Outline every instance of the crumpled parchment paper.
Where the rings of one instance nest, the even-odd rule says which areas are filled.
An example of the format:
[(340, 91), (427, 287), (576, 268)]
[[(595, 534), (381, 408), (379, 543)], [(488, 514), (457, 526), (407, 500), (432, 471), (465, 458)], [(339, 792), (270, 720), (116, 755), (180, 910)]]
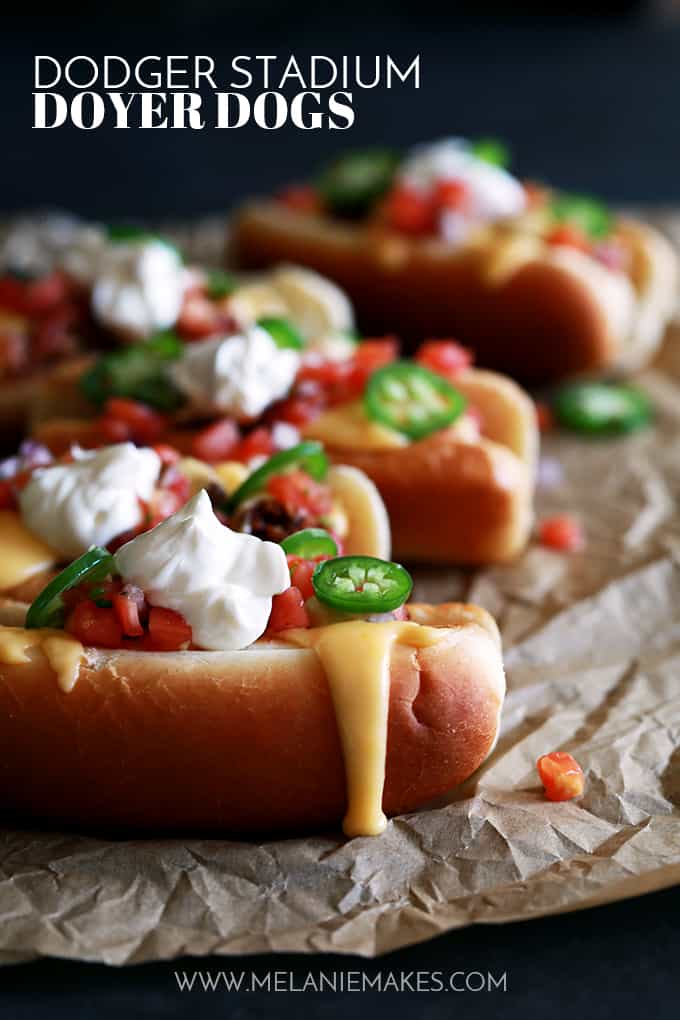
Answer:
[[(476, 600), (495, 614), (503, 631), (509, 690), (498, 748), (479, 774), (441, 806), (392, 820), (383, 837), (342, 842), (330, 834), (258, 843), (195, 839), (110, 841), (76, 835), (0, 830), (0, 963), (47, 955), (122, 964), (193, 954), (328, 950), (373, 956), (473, 922), (500, 923), (604, 903), (680, 882), (680, 515), (680, 331), (674, 331), (654, 367), (639, 378), (659, 412), (654, 428), (626, 439), (590, 441), (555, 433), (543, 443), (538, 516), (565, 511), (579, 516), (588, 542), (584, 552), (566, 556), (532, 545), (516, 565), (467, 573), (433, 568), (416, 571), (417, 598)], [(543, 799), (535, 770), (536, 757), (555, 748), (571, 750), (587, 772), (587, 792), (581, 801), (554, 805)], [(217, 250), (218, 232), (213, 221), (210, 236)]]

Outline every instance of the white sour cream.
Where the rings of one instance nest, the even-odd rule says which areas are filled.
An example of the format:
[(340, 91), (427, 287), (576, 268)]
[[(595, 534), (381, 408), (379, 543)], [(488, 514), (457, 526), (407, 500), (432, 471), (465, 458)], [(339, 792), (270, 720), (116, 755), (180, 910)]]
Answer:
[(470, 220), (490, 221), (512, 217), (522, 214), (526, 205), (526, 196), (521, 183), (503, 168), (492, 164), (474, 155), (462, 139), (453, 138), (417, 147), (410, 152), (399, 168), (398, 175), (400, 182), (421, 191), (430, 191), (438, 180), (461, 180), (469, 189), (471, 199)]
[(264, 633), (270, 615), (273, 596), (289, 588), (290, 578), (285, 554), (280, 546), (253, 536), (235, 532), (220, 523), (214, 513), (207, 493), (203, 489), (183, 508), (154, 528), (121, 547), (115, 555), (118, 569), (125, 580), (142, 588), (150, 603), (179, 612), (191, 626), (194, 644), (208, 650), (235, 650), (247, 647)]
[(158, 482), (161, 465), (159, 456), (151, 449), (138, 449), (131, 443), (121, 443), (95, 451), (76, 450), (74, 462), (37, 469), (19, 496), (21, 515), (26, 526), (66, 560), (76, 558), (93, 545), (107, 545), (113, 538), (139, 525), (143, 515), (140, 500), (149, 501)]
[(179, 254), (173, 247), (159, 240), (150, 239), (109, 245), (93, 284), (91, 302), (94, 315), (106, 327), (131, 338), (143, 338), (174, 325), (182, 307), (187, 277)]
[(174, 381), (196, 407), (202, 410), (231, 415), (240, 421), (258, 417), (270, 404), (286, 395), (293, 383), (300, 364), (300, 354), (292, 349), (278, 347), (268, 332), (257, 326), (253, 326), (232, 337), (222, 337), (186, 345), (181, 359), (172, 365), (171, 371)]

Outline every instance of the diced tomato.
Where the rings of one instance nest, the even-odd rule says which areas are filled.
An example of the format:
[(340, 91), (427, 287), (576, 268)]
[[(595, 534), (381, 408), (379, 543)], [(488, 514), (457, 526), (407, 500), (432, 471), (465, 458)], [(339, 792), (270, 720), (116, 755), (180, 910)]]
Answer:
[(312, 582), (312, 575), (317, 565), (317, 561), (313, 560), (306, 560), (299, 557), (289, 556), (288, 562), (292, 583), (300, 592), (304, 601), (312, 597), (314, 593)]
[(121, 647), (123, 632), (117, 616), (113, 608), (100, 607), (93, 601), (87, 599), (78, 603), (74, 608), (67, 619), (66, 630), (85, 645), (91, 646), (111, 648)]
[(159, 650), (178, 650), (190, 644), (192, 639), (192, 629), (181, 614), (169, 609), (154, 606), (150, 608), (148, 625), (150, 638), (153, 646)]
[(192, 439), (192, 452), (195, 457), (209, 463), (214, 463), (227, 459), (232, 459), (240, 438), (239, 428), (233, 419), (225, 418), (213, 423), (200, 431)]
[(298, 426), (307, 424), (319, 415), (322, 408), (320, 400), (294, 395), (274, 405), (267, 411), (267, 420), (285, 422)]
[(117, 418), (104, 414), (99, 418), (98, 423), (99, 428), (105, 441), (111, 443), (125, 442), (131, 440), (133, 434), (132, 429), (128, 423)]
[(219, 331), (222, 323), (222, 316), (217, 306), (204, 294), (193, 292), (185, 297), (176, 326), (177, 331), (184, 339), (202, 339)]
[(344, 378), (328, 390), (327, 395), (330, 403), (340, 403), (361, 396), (371, 375), (378, 369), (391, 362), (398, 356), (398, 342), (396, 337), (386, 337), (379, 339), (367, 339), (359, 344), (355, 353), (349, 361), (344, 363), (347, 367)]
[(428, 340), (421, 345), (416, 354), (414, 360), (428, 369), (449, 379), (453, 379), (472, 364), (473, 358), (472, 352), (453, 340)]
[(179, 451), (174, 447), (165, 443), (158, 443), (153, 445), (153, 449), (159, 457), (163, 466), (167, 466), (175, 464), (180, 459), (181, 455)]
[(576, 248), (583, 251), (589, 251), (591, 246), (589, 240), (585, 234), (577, 225), (565, 223), (557, 226), (548, 233), (546, 239), (549, 244), (572, 247)]
[(581, 525), (571, 516), (564, 514), (544, 519), (539, 526), (539, 541), (545, 546), (560, 551), (568, 552), (577, 551), (583, 548), (585, 544), (585, 536)]
[(165, 520), (180, 509), (187, 502), (188, 485), (187, 489), (178, 493), (168, 488), (158, 488), (146, 506), (145, 520), (142, 530), (148, 530)]
[(44, 314), (63, 302), (68, 298), (68, 287), (65, 277), (56, 271), (37, 279), (28, 281), (25, 285), (26, 314), (39, 316)]
[(159, 440), (166, 428), (166, 423), (163, 416), (143, 403), (125, 397), (114, 397), (107, 400), (104, 409), (104, 417), (108, 420), (117, 420), (127, 425), (130, 431), (130, 437), (139, 443), (149, 445)]
[(388, 223), (398, 231), (409, 234), (420, 235), (433, 232), (435, 228), (435, 211), (434, 204), (430, 195), (405, 185), (397, 185), (387, 195), (384, 205), (384, 213)]
[(21, 492), (32, 478), (35, 467), (31, 467), (29, 468), (25, 468), (19, 471), (11, 480), (13, 488), (15, 492)]
[(4, 276), (0, 277), (0, 309), (22, 315), (27, 314), (26, 299), (26, 286), (24, 281), (17, 277), (8, 274)]
[(278, 632), (288, 629), (300, 627), (304, 628), (309, 626), (310, 622), (302, 594), (296, 586), (292, 586), (285, 591), (273, 597), (271, 614), (268, 623), (267, 630), (271, 632)]
[(229, 458), (243, 463), (247, 463), (256, 457), (261, 456), (269, 457), (274, 451), (274, 445), (271, 432), (267, 427), (262, 426), (253, 430), (245, 437), (240, 442), (234, 449)]
[(469, 186), (462, 180), (442, 179), (435, 182), (434, 195), (434, 204), (439, 209), (446, 209), (464, 212), (468, 210), (470, 206), (472, 195)]
[(528, 181), (524, 181), (523, 187), (527, 203), (529, 209), (536, 209), (545, 205), (548, 197), (546, 188), (534, 182)]
[(266, 487), (269, 494), (290, 511), (303, 509), (318, 517), (330, 512), (332, 505), (332, 496), (328, 486), (317, 482), (302, 470), (294, 470), (281, 475), (277, 475), (269, 479)]
[(552, 752), (539, 758), (537, 762), (537, 769), (545, 790), (546, 797), (552, 801), (566, 801), (582, 795), (584, 791), (584, 775), (581, 767), (571, 754), (564, 752)]
[(550, 405), (542, 401), (535, 401), (536, 420), (540, 432), (545, 432), (551, 431), (554, 427), (555, 423), (554, 415)]
[(162, 489), (168, 490), (184, 503), (188, 500), (191, 493), (191, 484), (188, 477), (184, 474), (176, 467), (171, 465), (170, 467), (165, 469), (162, 476), (160, 485)]
[(138, 637), (145, 633), (139, 618), (139, 609), (136, 601), (124, 594), (119, 593), (112, 596), (112, 605), (123, 634), (127, 637)]
[(17, 502), (13, 485), (13, 479), (0, 479), (0, 509), (16, 509), (17, 505)]
[(321, 211), (323, 207), (323, 201), (318, 191), (310, 185), (290, 185), (279, 191), (276, 197), (278, 201), (293, 210), (306, 213), (316, 213)]

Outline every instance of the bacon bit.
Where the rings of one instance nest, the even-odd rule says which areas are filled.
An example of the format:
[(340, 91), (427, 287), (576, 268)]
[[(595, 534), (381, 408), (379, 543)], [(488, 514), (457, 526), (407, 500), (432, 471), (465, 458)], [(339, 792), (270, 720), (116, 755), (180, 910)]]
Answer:
[(323, 207), (323, 201), (321, 196), (312, 185), (299, 184), (301, 185), (290, 185), (284, 188), (276, 195), (276, 199), (290, 209), (298, 212), (309, 213), (318, 213), (322, 211)]
[(552, 409), (548, 403), (543, 401), (536, 401), (535, 406), (536, 420), (539, 431), (543, 433), (553, 430), (555, 426), (555, 419)]
[(571, 800), (582, 795), (584, 791), (584, 775), (581, 767), (571, 754), (557, 751), (541, 756), (537, 762), (537, 769), (545, 791), (545, 795), (549, 800), (558, 802)]
[(585, 536), (581, 526), (571, 515), (563, 514), (544, 519), (539, 526), (539, 540), (542, 545), (563, 552), (571, 552), (581, 550), (585, 544)]
[(310, 623), (308, 615), (301, 592), (296, 586), (292, 586), (285, 591), (273, 597), (271, 612), (267, 627), (268, 631), (274, 633), (288, 629), (300, 627), (309, 627)]

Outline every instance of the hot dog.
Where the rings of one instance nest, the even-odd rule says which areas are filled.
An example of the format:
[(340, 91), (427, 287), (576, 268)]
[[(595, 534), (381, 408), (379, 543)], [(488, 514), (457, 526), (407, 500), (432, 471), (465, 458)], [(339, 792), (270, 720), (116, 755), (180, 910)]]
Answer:
[[(232, 256), (243, 268), (258, 269), (288, 261), (308, 266), (336, 281), (351, 297), (363, 327), (376, 335), (397, 328), (411, 348), (425, 338), (452, 335), (475, 350), (482, 364), (528, 382), (547, 382), (578, 373), (611, 370), (630, 373), (645, 363), (654, 352), (675, 309), (677, 297), (677, 258), (669, 243), (654, 229), (637, 221), (614, 218), (598, 203), (534, 188), (525, 191), (502, 167), (490, 165), (459, 140), (450, 140), (417, 150), (400, 162), (396, 158), (380, 189), (356, 207), (346, 208), (347, 188), (356, 191), (355, 156), (331, 169), (302, 207), (283, 193), (280, 200), (250, 201), (237, 213), (229, 239)], [(360, 154), (367, 179), (366, 154)]]
[[(347, 836), (378, 834), (391, 814), (415, 809), (469, 777), (495, 744), (504, 692), (503, 668), (496, 625), (482, 609), (455, 605), (403, 607), (411, 582), (403, 568), (380, 559), (355, 557), (321, 559), (314, 570), (314, 592), (298, 617), (285, 620), (276, 600), (285, 598), (290, 580), (283, 550), (251, 536), (236, 536), (214, 518), (204, 490), (172, 517), (109, 556), (105, 550), (90, 549), (34, 601), (27, 614), (15, 604), (2, 607), (0, 634), (0, 803), (5, 811), (46, 822), (117, 830), (249, 832), (316, 828), (343, 822)], [(135, 613), (119, 616), (117, 600), (134, 601)], [(107, 596), (112, 608), (97, 604)]]

